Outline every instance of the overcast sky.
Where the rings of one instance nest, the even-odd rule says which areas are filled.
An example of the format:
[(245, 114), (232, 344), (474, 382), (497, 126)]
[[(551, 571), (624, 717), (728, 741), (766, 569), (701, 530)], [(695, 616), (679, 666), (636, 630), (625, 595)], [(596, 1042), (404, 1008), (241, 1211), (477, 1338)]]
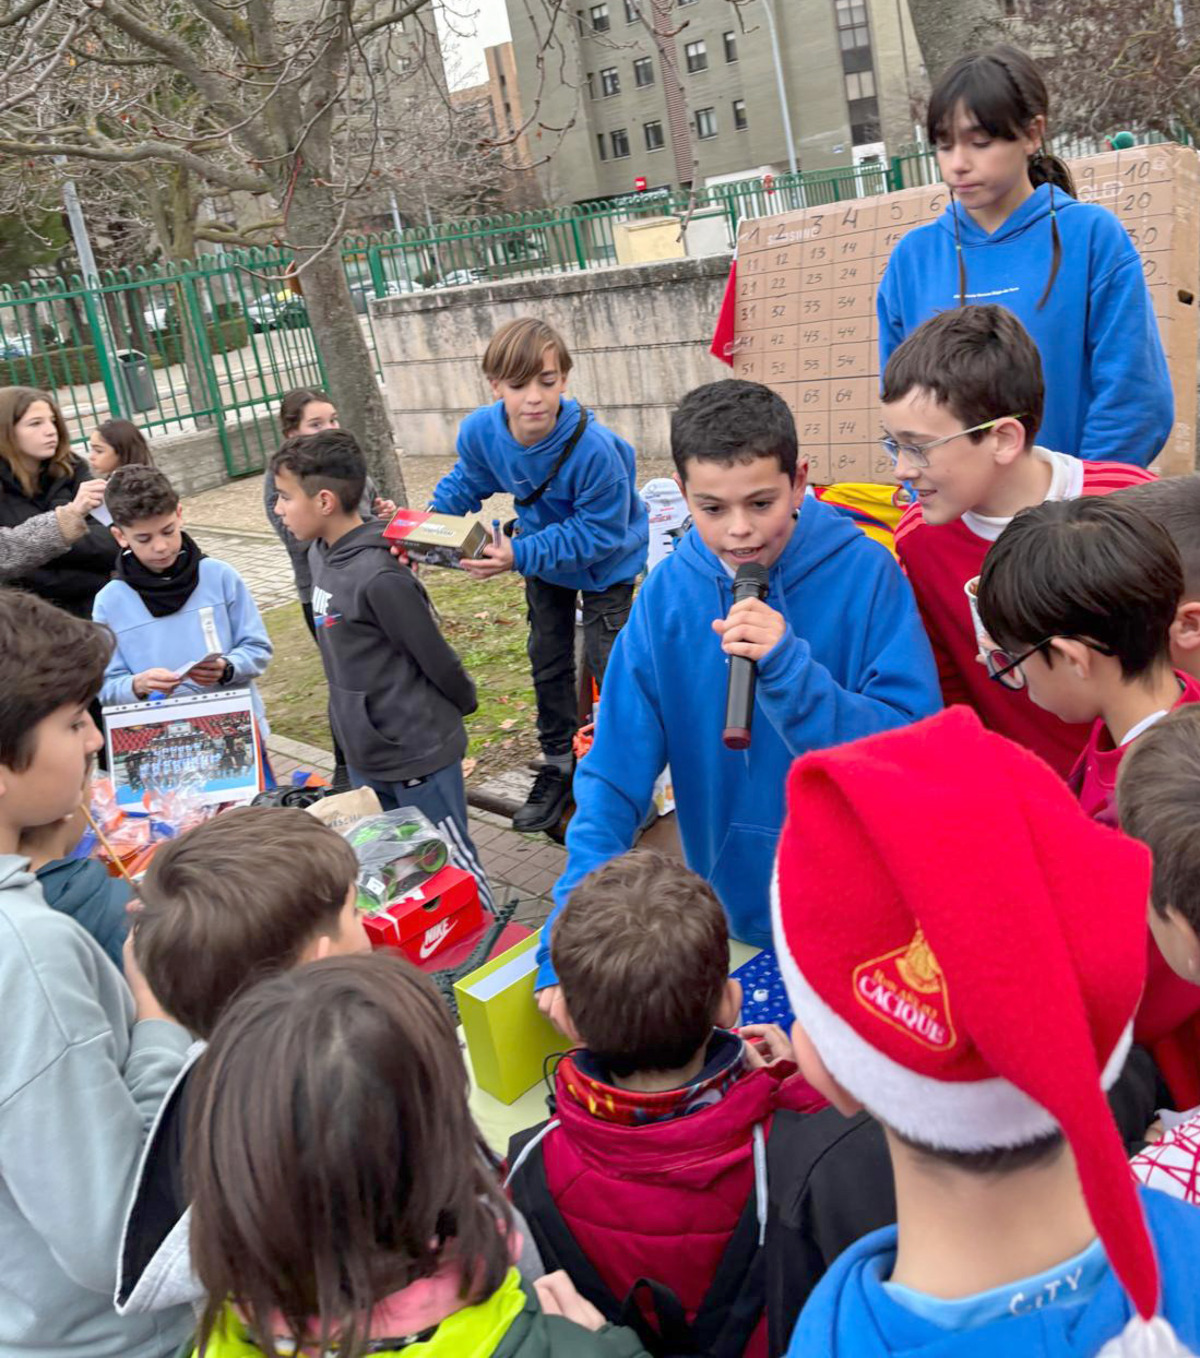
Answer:
[(455, 11), (469, 17), (455, 18), (452, 23), (456, 30), (474, 28), (472, 37), (459, 38), (448, 30), (446, 19), (439, 6), (439, 24), (452, 88), (463, 88), (486, 81), (487, 77), (483, 48), (508, 40), (510, 36), (505, 0), (454, 0)]

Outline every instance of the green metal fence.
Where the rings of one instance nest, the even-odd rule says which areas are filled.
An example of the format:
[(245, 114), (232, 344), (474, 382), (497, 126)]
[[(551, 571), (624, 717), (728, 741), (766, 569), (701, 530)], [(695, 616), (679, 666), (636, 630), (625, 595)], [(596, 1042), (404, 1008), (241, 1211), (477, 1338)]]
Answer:
[[(90, 288), (77, 275), (0, 288), (0, 384), (34, 385), (53, 392), (81, 449), (93, 428), (111, 415), (132, 418), (151, 436), (212, 428), (220, 439), (228, 471), (234, 476), (260, 471), (278, 441), (273, 418), (280, 396), (292, 386), (324, 384), (324, 370), (302, 299), (278, 284), (292, 261), (284, 250), (258, 250), (206, 256), (193, 264), (107, 272)], [(348, 237), (342, 244), (343, 263), (369, 348), (376, 355), (369, 301), (419, 290), (597, 268), (616, 261), (615, 227), (663, 214), (687, 221), (690, 239), (702, 236), (705, 251), (732, 248), (740, 221), (939, 181), (936, 156), (930, 147), (913, 146), (884, 162), (715, 185), (694, 194), (660, 191), (557, 209), (483, 217), (396, 232)], [(1077, 142), (1054, 147), (1063, 156), (1091, 155), (1105, 148), (1097, 143)], [(1165, 140), (1157, 134), (1142, 134), (1139, 143)]]
[(209, 429), (219, 438), (230, 475), (260, 471), (278, 442), (274, 417), (280, 395), (293, 386), (323, 383), (323, 369), (302, 301), (270, 281), (284, 273), (291, 257), (280, 251), (246, 251), (202, 258), (194, 264), (103, 272), (98, 287), (87, 287), (78, 276), (0, 288), (0, 384), (34, 386), (51, 392), (65, 415), (73, 441), (83, 449), (92, 430), (108, 417), (132, 418), (149, 437)]

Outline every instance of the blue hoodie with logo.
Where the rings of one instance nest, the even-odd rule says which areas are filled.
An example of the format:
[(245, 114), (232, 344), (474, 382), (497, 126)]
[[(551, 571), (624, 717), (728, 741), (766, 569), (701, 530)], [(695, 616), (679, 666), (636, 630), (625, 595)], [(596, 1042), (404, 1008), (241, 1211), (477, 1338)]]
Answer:
[(549, 956), (550, 925), (575, 885), (589, 872), (629, 849), (650, 802), (654, 781), (666, 763), (671, 767), (680, 836), (688, 865), (711, 883), (726, 910), (733, 936), (750, 944), (770, 945), (769, 886), (776, 842), (783, 821), (786, 773), (796, 756), (919, 720), (942, 706), (935, 665), (910, 587), (886, 549), (866, 538), (848, 517), (808, 496), (786, 546), (770, 571), (767, 604), (785, 616), (789, 630), (759, 664), (751, 746), (739, 753), (722, 745), (728, 666), (712, 622), (732, 608), (732, 575), (692, 528), (675, 551), (648, 576), (609, 660), (593, 746), (576, 768), (574, 790), (577, 808), (567, 833), (568, 864), (554, 891), (556, 904), (541, 938), (537, 988), (556, 982)]
[[(885, 1285), (896, 1260), (897, 1226), (890, 1226), (862, 1238), (840, 1256), (812, 1293), (793, 1332), (788, 1358), (963, 1358), (1093, 1358), (1107, 1342), (1119, 1335), (1134, 1315), (1132, 1304), (1106, 1261), (1101, 1260), (1099, 1275), (1081, 1295), (1067, 1285), (1042, 1290), (1042, 1304), (1034, 1303), (1029, 1287), (1017, 1283), (1001, 1312), (962, 1328), (949, 1328), (893, 1299)], [(1200, 1251), (1200, 1213), (1191, 1205), (1143, 1188), (1140, 1192), (1159, 1266), (1162, 1287), (1159, 1311), (1189, 1351), (1200, 1352), (1200, 1292), (1195, 1283), (1195, 1261)], [(930, 1312), (949, 1312), (953, 1307), (933, 1305)]]
[(967, 278), (967, 304), (1002, 304), (1021, 320), (1041, 352), (1046, 386), (1045, 410), (1038, 441), (1046, 447), (1082, 458), (1148, 465), (1168, 441), (1174, 419), (1174, 403), (1169, 373), (1142, 261), (1125, 227), (1108, 208), (1075, 200), (1060, 189), (1052, 191), (1062, 250), (1059, 272), (1043, 309), (1037, 308), (1052, 268), (1051, 188), (1044, 183), (990, 235), (957, 203), (950, 203), (938, 220), (907, 233), (894, 248), (877, 294), (881, 372), (894, 349), (926, 319), (960, 304), (955, 228), (957, 218)]
[(553, 431), (531, 448), (517, 442), (508, 428), (502, 400), (476, 410), (462, 422), (457, 441), (458, 463), (437, 485), (429, 507), (436, 512), (462, 515), (480, 512), (482, 502), (497, 492), (524, 498), (538, 489), (550, 474), (564, 446), (585, 414), (586, 429), (542, 496), (531, 506), (516, 509), (520, 533), (513, 538), (514, 568), (523, 577), (534, 577), (571, 590), (598, 592), (618, 583), (631, 582), (646, 567), (649, 515), (635, 487), (635, 454), (631, 445), (597, 422), (592, 412), (583, 413), (577, 400), (563, 399)]

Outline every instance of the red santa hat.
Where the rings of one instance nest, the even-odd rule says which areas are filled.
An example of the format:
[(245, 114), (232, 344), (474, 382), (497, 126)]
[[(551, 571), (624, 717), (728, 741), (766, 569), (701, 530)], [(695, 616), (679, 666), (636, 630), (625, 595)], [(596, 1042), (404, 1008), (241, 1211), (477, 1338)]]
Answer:
[(1143, 1318), (1155, 1313), (1159, 1287), (1155, 1257), (1122, 1143), (1103, 1094), (1122, 1069), (1143, 984), (1150, 859), (1144, 847), (1086, 818), (1059, 777), (1037, 757), (983, 728), (972, 712), (959, 706), (911, 727), (803, 757), (791, 770), (773, 894), (773, 924), (779, 963), (795, 1013), (834, 1078), (893, 1130), (926, 1147), (967, 1152), (1021, 1146), (1061, 1128), (1074, 1152), (1088, 1209), (1112, 1265)]

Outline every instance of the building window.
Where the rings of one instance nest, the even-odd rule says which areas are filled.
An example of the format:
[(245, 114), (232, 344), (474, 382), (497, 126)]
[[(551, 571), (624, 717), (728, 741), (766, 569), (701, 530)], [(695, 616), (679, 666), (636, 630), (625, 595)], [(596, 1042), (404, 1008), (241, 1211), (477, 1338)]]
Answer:
[(708, 139), (717, 136), (717, 122), (715, 109), (711, 107), (696, 110), (695, 119), (697, 135), (701, 139)]
[(853, 146), (874, 145), (882, 140), (882, 132), (877, 112), (865, 121), (855, 121), (852, 114), (851, 127), (851, 138)]
[(644, 57), (635, 60), (633, 64), (636, 86), (640, 88), (650, 86), (656, 83), (652, 58)]
[(677, 5), (681, 7), (689, 4), (696, 3), (696, 0), (677, 0)]
[(600, 87), (602, 97), (610, 97), (620, 93), (620, 85), (618, 69), (614, 67), (600, 70)]
[(732, 102), (732, 107), (734, 126), (737, 131), (745, 130), (748, 126), (745, 101), (742, 99), (737, 99)]
[(639, 21), (640, 17), (639, 7), (637, 0), (624, 0), (625, 19), (627, 24), (631, 24)]
[(611, 132), (612, 151), (614, 159), (627, 158), (630, 154), (628, 134), (626, 129), (618, 129)]
[(654, 120), (644, 124), (645, 145), (647, 151), (656, 151), (662, 149), (664, 145), (664, 135), (661, 121)]
[(708, 69), (708, 60), (706, 44), (703, 39), (685, 44), (685, 54), (688, 73), (695, 73)]
[(870, 39), (865, 0), (835, 0), (835, 8), (840, 47), (843, 52), (869, 46)]
[(596, 134), (597, 139), (599, 159), (603, 161), (607, 159), (607, 149), (606, 134), (602, 132)]
[(589, 99), (593, 100), (596, 98), (595, 77), (593, 72), (587, 72), (586, 77), (586, 86)]
[(847, 99), (851, 101), (875, 97), (876, 91), (873, 71), (866, 70), (861, 72), (845, 74), (845, 82)]
[(724, 50), (724, 56), (726, 63), (733, 63), (738, 61), (737, 34), (733, 31), (724, 32), (723, 38)]
[(589, 11), (592, 30), (596, 32), (604, 32), (609, 30), (611, 26), (608, 3), (604, 3), (591, 6)]

